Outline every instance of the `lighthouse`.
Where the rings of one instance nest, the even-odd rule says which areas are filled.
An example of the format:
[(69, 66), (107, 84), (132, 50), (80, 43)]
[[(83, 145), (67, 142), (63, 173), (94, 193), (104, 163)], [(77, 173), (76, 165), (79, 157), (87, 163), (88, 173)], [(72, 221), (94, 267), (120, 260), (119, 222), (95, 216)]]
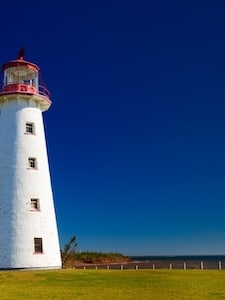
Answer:
[(48, 110), (51, 105), (50, 95), (46, 87), (40, 85), (39, 80), (40, 69), (37, 65), (24, 59), (24, 50), (22, 49), (19, 54), (17, 59), (9, 61), (3, 65), (3, 84), (0, 93), (0, 269), (50, 269), (61, 268), (61, 260), (58, 233), (56, 219), (48, 160), (44, 126), (43, 121), (42, 113)]

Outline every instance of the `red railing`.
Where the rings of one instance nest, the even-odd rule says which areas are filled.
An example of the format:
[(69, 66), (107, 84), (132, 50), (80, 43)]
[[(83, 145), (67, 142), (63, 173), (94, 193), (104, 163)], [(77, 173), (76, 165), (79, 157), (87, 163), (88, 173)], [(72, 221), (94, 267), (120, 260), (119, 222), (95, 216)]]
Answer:
[(7, 93), (7, 94), (15, 92), (18, 93), (18, 92), (35, 94), (39, 94), (46, 97), (50, 99), (50, 93), (46, 87), (44, 86), (39, 86), (38, 89), (35, 87), (29, 84), (23, 83), (11, 83), (13, 84), (3, 85), (1, 90), (0, 93), (2, 94)]
[(39, 86), (39, 94), (45, 96), (50, 99), (50, 93), (48, 89), (44, 86)]

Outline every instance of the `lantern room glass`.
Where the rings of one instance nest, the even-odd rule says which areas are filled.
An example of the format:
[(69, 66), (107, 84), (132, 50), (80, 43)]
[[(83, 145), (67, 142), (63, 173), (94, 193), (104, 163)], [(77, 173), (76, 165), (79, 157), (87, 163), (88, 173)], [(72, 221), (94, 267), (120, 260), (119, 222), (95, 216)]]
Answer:
[(37, 71), (32, 68), (30, 68), (22, 66), (12, 66), (14, 67), (10, 67), (4, 70), (4, 87), (14, 84), (22, 84), (34, 87), (37, 89), (38, 89), (38, 71)]

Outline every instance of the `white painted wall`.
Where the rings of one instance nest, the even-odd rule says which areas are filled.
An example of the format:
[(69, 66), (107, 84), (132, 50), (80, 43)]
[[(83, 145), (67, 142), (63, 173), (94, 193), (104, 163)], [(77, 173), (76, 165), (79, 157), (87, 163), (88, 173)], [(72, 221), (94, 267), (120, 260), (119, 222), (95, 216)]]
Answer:
[[(61, 268), (61, 261), (56, 219), (53, 200), (46, 146), (43, 122), (39, 96), (15, 95), (0, 96), (0, 268)], [(43, 254), (34, 254), (34, 237), (41, 237), (43, 240)], [(40, 211), (31, 211), (30, 202), (31, 198), (40, 198)], [(38, 170), (28, 169), (28, 157), (37, 157)], [(30, 134), (26, 134), (26, 122), (33, 122), (35, 125), (35, 135)]]

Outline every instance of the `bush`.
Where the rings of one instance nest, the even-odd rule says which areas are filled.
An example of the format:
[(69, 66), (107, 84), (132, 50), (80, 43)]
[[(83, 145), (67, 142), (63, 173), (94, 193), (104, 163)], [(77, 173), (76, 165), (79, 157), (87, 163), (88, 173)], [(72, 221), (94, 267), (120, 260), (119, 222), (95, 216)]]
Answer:
[(117, 263), (126, 262), (130, 261), (130, 258), (119, 253), (107, 253), (97, 252), (93, 252), (85, 251), (87, 252), (73, 253), (73, 255), (69, 258), (68, 258), (64, 266), (67, 267), (72, 267), (79, 264), (96, 264), (113, 263)]

